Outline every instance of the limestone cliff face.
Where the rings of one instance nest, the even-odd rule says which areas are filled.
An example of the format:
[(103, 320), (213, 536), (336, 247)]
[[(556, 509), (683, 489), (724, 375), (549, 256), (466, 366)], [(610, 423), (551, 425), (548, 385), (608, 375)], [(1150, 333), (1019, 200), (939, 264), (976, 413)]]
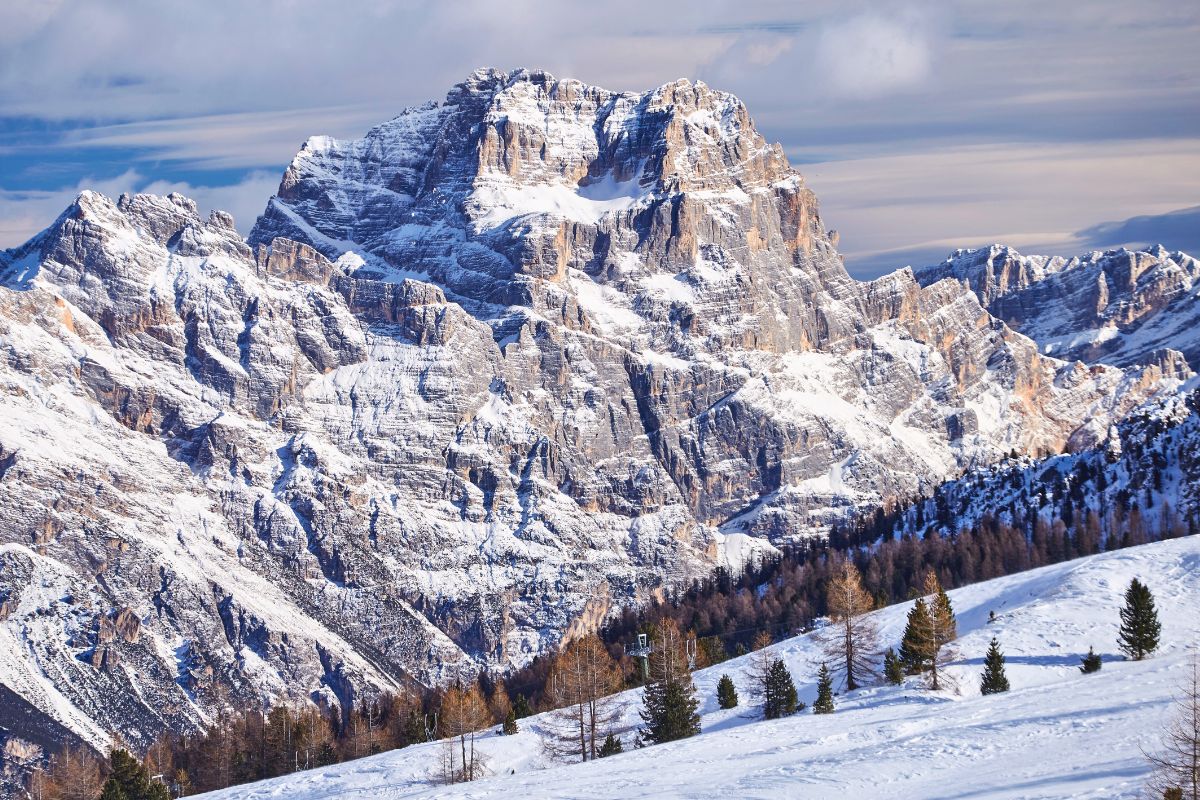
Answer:
[(1037, 341), (1043, 352), (1061, 358), (1123, 366), (1158, 362), (1164, 348), (1179, 350), (1194, 365), (1200, 362), (1200, 262), (1185, 253), (1168, 251), (1161, 246), (1135, 251), (1120, 249), (1073, 258), (1024, 256), (1008, 247), (994, 245), (989, 248), (956, 251), (942, 264), (919, 271), (919, 280), (925, 285), (950, 276), (966, 284), (996, 317)]
[(353, 142), (313, 138), (295, 158), (247, 242), (222, 213), (203, 220), (185, 197), (83, 195), (43, 235), (0, 257), (0, 560), (0, 660), (7, 685), (58, 722), (96, 740), (116, 728), (137, 744), (165, 725), (186, 730), (225, 700), (320, 694), (335, 702), (412, 680), (434, 682), (459, 662), (498, 669), (523, 663), (614, 609), (772, 543), (824, 533), (832, 522), (908, 497), (1013, 450), (1040, 453), (1093, 444), (1130, 409), (1191, 375), (1177, 359), (1128, 370), (1059, 362), (991, 315), (958, 279), (922, 284), (907, 270), (864, 284), (848, 277), (810, 191), (776, 146), (765, 143), (737, 98), (685, 80), (642, 94), (616, 93), (539, 73), (485, 71), (454, 88), (443, 103), (408, 110)]

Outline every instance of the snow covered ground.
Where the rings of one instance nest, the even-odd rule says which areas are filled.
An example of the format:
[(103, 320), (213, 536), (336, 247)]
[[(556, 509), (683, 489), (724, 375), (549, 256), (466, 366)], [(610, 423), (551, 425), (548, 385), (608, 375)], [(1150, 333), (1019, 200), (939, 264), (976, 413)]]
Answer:
[[(871, 688), (839, 697), (837, 714), (816, 717), (807, 711), (786, 719), (762, 722), (751, 698), (748, 657), (695, 673), (702, 701), (704, 733), (692, 739), (649, 748), (586, 764), (548, 765), (537, 740), (538, 718), (522, 720), (522, 732), (509, 738), (485, 732), (478, 746), (488, 755), (493, 775), (476, 783), (447, 787), (432, 786), (429, 777), (438, 757), (435, 743), (206, 795), (227, 800), (274, 798), (614, 798), (619, 797), (776, 798), (1131, 798), (1139, 796), (1147, 769), (1139, 747), (1153, 749), (1189, 659), (1189, 647), (1200, 640), (1200, 536), (1103, 554), (966, 587), (950, 593), (959, 620), (959, 654), (950, 670), (958, 690), (933, 693), (913, 685)], [(1132, 577), (1142, 578), (1154, 592), (1163, 626), (1163, 646), (1153, 659), (1138, 663), (1122, 661), (1115, 643), (1124, 588)], [(785, 658), (806, 703), (813, 702), (820, 650), (809, 634), (776, 644), (772, 649)], [(998, 637), (1007, 658), (1011, 692), (983, 698), (977, 689), (983, 654), (992, 635)], [(876, 611), (884, 645), (898, 643), (909, 604)], [(742, 700), (742, 707), (724, 712), (715, 706), (715, 683), (723, 672), (732, 675)], [(1102, 672), (1085, 676), (1078, 671), (1079, 658), (1091, 645), (1106, 659)], [(639, 690), (628, 694), (627, 725), (636, 724)]]

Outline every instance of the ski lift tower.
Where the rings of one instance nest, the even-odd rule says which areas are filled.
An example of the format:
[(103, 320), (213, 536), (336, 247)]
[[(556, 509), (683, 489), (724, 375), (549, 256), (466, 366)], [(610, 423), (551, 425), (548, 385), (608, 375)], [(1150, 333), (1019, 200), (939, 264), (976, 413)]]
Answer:
[(649, 676), (649, 656), (652, 651), (652, 647), (648, 639), (648, 635), (644, 633), (637, 633), (637, 646), (627, 647), (626, 651), (629, 656), (640, 661), (643, 683), (648, 682)]

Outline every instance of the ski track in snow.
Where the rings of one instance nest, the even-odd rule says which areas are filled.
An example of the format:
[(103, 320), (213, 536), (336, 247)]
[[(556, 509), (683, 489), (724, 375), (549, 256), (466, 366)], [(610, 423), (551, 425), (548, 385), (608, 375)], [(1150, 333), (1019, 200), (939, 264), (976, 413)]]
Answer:
[[(932, 693), (911, 682), (901, 687), (876, 687), (837, 697), (837, 714), (816, 717), (807, 710), (791, 718), (762, 722), (752, 696), (747, 656), (695, 673), (705, 731), (700, 736), (585, 764), (547, 764), (536, 739), (539, 717), (521, 720), (522, 733), (508, 738), (484, 731), (476, 745), (489, 758), (492, 776), (470, 784), (437, 787), (430, 782), (440, 744), (433, 743), (204, 795), (211, 800), (265, 800), (269, 798), (640, 798), (898, 798), (995, 800), (1025, 798), (1139, 798), (1148, 769), (1140, 749), (1153, 750), (1188, 666), (1189, 648), (1200, 636), (1200, 536), (1092, 556), (950, 591), (958, 619), (957, 656), (948, 671), (958, 689)], [(1136, 575), (1153, 590), (1163, 625), (1162, 649), (1143, 663), (1122, 661), (1116, 643), (1119, 610), (1128, 581)], [(821, 651), (810, 633), (775, 645), (771, 649), (786, 660), (803, 700), (812, 706)], [(1005, 652), (1011, 692), (983, 698), (977, 689), (984, 653), (993, 634)], [(910, 603), (876, 611), (883, 645), (897, 645)], [(722, 672), (732, 675), (743, 705), (727, 711), (716, 708), (715, 685)], [(641, 690), (627, 692), (625, 747), (631, 748)], [(1102, 672), (1085, 676), (1076, 668), (1090, 645), (1106, 659)]]

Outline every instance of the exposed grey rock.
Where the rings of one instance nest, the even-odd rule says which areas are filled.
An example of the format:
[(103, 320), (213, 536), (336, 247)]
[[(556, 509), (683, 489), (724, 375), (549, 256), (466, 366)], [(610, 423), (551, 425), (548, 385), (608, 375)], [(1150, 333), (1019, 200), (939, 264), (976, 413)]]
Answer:
[(1008, 247), (994, 245), (989, 248), (956, 251), (942, 264), (919, 271), (919, 280), (925, 285), (950, 276), (967, 284), (995, 316), (1037, 341), (1043, 352), (1061, 358), (1122, 366), (1150, 363), (1157, 359), (1156, 352), (1169, 347), (1181, 351), (1192, 365), (1200, 363), (1200, 262), (1185, 253), (1168, 251), (1161, 246), (1135, 251), (1120, 249), (1073, 258), (1025, 256)]

